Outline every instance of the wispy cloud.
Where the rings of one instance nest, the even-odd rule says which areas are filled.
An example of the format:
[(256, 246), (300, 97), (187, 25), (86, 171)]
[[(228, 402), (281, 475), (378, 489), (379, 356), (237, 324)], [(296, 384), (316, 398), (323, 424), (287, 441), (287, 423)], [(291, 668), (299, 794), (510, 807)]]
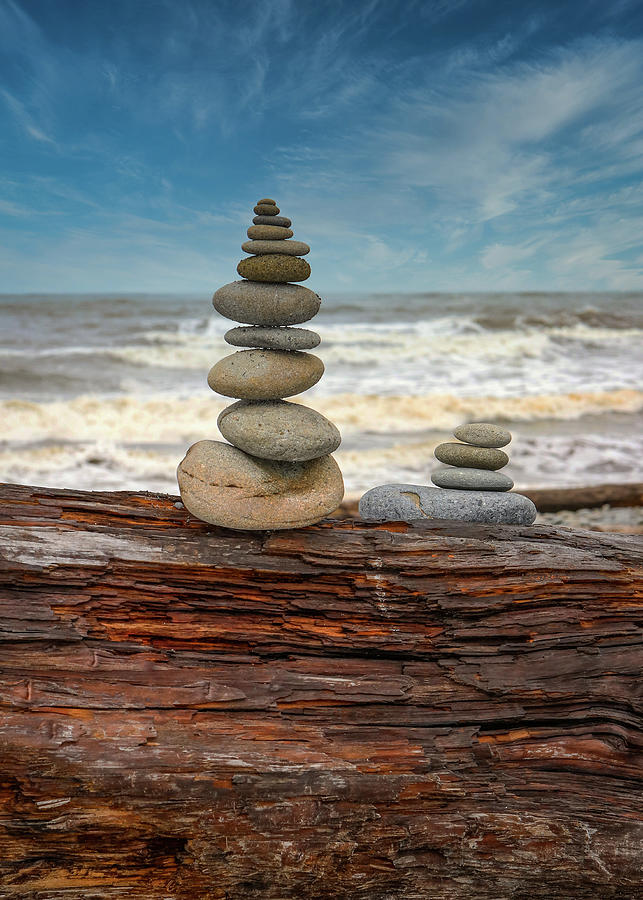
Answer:
[[(158, 2), (155, 12), (117, 0), (86, 14), (62, 0), (56, 17), (8, 0), (0, 6), (0, 120), (11, 129), (25, 162), (8, 159), (13, 184), (5, 184), (1, 208), (41, 271), (71, 271), (74, 254), (90, 278), (130, 278), (140, 290), (176, 280), (183, 265), (186, 284), (211, 278), (210, 260), (227, 260), (231, 276), (250, 207), (257, 194), (276, 193), (301, 238), (314, 241), (312, 258), (317, 283), (348, 288), (450, 289), (578, 286), (633, 287), (643, 284), (638, 238), (643, 201), (640, 185), (643, 162), (643, 36), (631, 27), (634, 4), (592, 5), (584, 17), (591, 22), (583, 34), (564, 33), (565, 10), (545, 4), (502, 12), (482, 0), (458, 0), (398, 5), (381, 0), (332, 0), (320, 7), (281, 0), (272, 3), (192, 0), (178, 6), (170, 0)], [(46, 233), (42, 215), (57, 217), (57, 231)]]
[(0, 95), (17, 123), (27, 135), (37, 141), (46, 143), (55, 144), (55, 140), (45, 133), (35, 122), (33, 117), (27, 110), (24, 104), (14, 96), (7, 89), (0, 89)]

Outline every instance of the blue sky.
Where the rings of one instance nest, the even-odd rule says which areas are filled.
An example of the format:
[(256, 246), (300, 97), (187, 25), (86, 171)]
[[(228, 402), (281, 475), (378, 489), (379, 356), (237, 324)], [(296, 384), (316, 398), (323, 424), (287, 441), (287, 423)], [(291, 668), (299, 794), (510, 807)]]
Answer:
[(469, 0), (339, 2), (165, 0), (0, 0), (0, 292), (209, 291), (237, 277), (235, 269), (256, 198), (272, 195), (294, 223), (295, 237), (310, 242), (313, 274), (308, 284), (318, 290), (643, 290), (643, 6), (639, 0), (539, 3)]

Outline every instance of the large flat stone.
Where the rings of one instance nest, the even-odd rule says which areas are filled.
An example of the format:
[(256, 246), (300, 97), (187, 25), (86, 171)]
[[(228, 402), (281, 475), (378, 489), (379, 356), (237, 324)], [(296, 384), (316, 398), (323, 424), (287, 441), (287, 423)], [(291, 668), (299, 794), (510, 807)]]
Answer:
[(335, 425), (318, 412), (299, 404), (279, 401), (240, 401), (224, 409), (219, 416), (217, 424), (224, 438), (232, 444), (245, 452), (264, 459), (291, 461), (303, 461), (327, 455), (336, 450), (341, 441), (341, 435)]
[(214, 293), (212, 300), (214, 308), (222, 315), (235, 321), (253, 325), (270, 326), (286, 326), (305, 322), (314, 317), (319, 310), (321, 303), (321, 298), (311, 290), (299, 284), (263, 283), (244, 280), (230, 283), (223, 286)]
[(191, 514), (206, 522), (231, 529), (250, 530), (267, 530), (297, 528), (313, 524), (334, 511), (342, 500), (344, 489), (342, 475), (334, 459), (328, 456), (305, 462), (278, 462), (259, 459), (225, 443), (205, 440), (192, 445), (179, 465), (177, 475), (182, 501)]
[(359, 503), (359, 514), (365, 521), (400, 521), (413, 522), (418, 520), (447, 519), (484, 523), (496, 523), (530, 525), (535, 519), (538, 511), (530, 499), (518, 493), (450, 490), (414, 484), (388, 484), (376, 487), (364, 494)]

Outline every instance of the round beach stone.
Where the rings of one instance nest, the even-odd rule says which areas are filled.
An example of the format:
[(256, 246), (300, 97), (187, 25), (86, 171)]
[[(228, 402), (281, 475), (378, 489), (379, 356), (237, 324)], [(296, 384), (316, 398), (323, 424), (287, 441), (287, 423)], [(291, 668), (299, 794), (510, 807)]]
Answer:
[(471, 423), (460, 426), (454, 430), (454, 436), (459, 440), (479, 447), (490, 448), (499, 448), (507, 445), (511, 441), (512, 437), (510, 432), (494, 424), (493, 423)]
[(277, 215), (280, 211), (279, 207), (274, 204), (257, 204), (254, 208), (255, 214), (259, 215), (263, 215), (270, 216)]
[(287, 326), (305, 322), (316, 316), (321, 304), (321, 298), (311, 290), (301, 285), (294, 284), (264, 283), (243, 280), (226, 284), (215, 292), (212, 299), (214, 308), (222, 315), (235, 321), (252, 325), (273, 326)]
[(225, 341), (234, 346), (281, 350), (308, 350), (318, 346), (320, 342), (320, 336), (313, 331), (307, 329), (284, 327), (242, 326), (229, 330), (224, 336)]
[(251, 256), (240, 261), (237, 267), (238, 274), (252, 281), (280, 283), (297, 282), (305, 280), (311, 275), (311, 269), (309, 263), (305, 260), (295, 256), (289, 256), (285, 254), (268, 254), (259, 256)]
[(250, 240), (284, 240), (293, 237), (293, 231), (289, 228), (279, 226), (267, 225), (252, 225), (247, 230), (247, 235)]
[(492, 470), (497, 470), (507, 465), (509, 461), (509, 457), (504, 451), (496, 449), (476, 447), (468, 444), (448, 442), (437, 446), (434, 452), (437, 459), (442, 462), (449, 465)]
[(208, 375), (208, 384), (212, 390), (225, 396), (253, 400), (272, 400), (295, 395), (310, 388), (319, 381), (324, 371), (324, 365), (318, 357), (309, 353), (258, 349), (250, 349), (236, 352), (218, 361), (211, 369)]
[(254, 225), (281, 226), (289, 229), (292, 223), (289, 218), (280, 216), (255, 216), (252, 221), (253, 221)]
[(413, 522), (440, 519), (461, 520), (478, 523), (500, 523), (518, 525), (531, 525), (537, 516), (536, 507), (530, 499), (518, 493), (448, 490), (421, 485), (405, 484), (388, 484), (374, 488), (366, 493), (359, 502), (359, 513), (361, 518), (367, 521), (400, 521)]
[(266, 530), (296, 528), (313, 524), (334, 511), (340, 505), (344, 490), (341, 472), (334, 459), (328, 456), (304, 462), (282, 462), (259, 459), (223, 442), (205, 440), (192, 445), (178, 467), (177, 476), (182, 502), (192, 515), (213, 525), (242, 530)]
[(305, 243), (300, 241), (290, 240), (277, 241), (271, 240), (250, 240), (242, 243), (242, 250), (247, 253), (257, 255), (273, 254), (278, 253), (300, 257), (305, 255), (310, 252), (310, 247)]
[(266, 204), (267, 205), (276, 206), (276, 202), (272, 199), (268, 198), (264, 198), (257, 201), (257, 205), (262, 205)]
[(484, 491), (508, 491), (513, 487), (514, 483), (511, 478), (500, 472), (474, 468), (458, 468), (454, 467), (437, 471), (431, 474), (431, 481), (439, 487), (467, 491), (471, 490)]
[(288, 461), (303, 461), (321, 457), (333, 452), (340, 445), (341, 437), (336, 426), (318, 412), (299, 404), (285, 401), (250, 401), (242, 400), (224, 409), (219, 416), (217, 424), (223, 436), (232, 444), (247, 453), (261, 458)]

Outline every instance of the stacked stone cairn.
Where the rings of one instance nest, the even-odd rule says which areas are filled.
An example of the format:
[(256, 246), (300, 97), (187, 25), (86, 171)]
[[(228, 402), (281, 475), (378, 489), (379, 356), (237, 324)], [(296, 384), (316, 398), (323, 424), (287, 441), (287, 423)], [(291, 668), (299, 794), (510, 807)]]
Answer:
[(523, 495), (509, 492), (513, 486), (513, 481), (499, 470), (508, 464), (509, 456), (501, 449), (512, 440), (511, 433), (492, 423), (471, 423), (455, 428), (454, 435), (458, 441), (442, 443), (435, 448), (435, 458), (448, 466), (433, 473), (431, 479), (436, 488), (420, 485), (393, 484), (380, 486), (367, 492), (360, 500), (359, 511), (362, 519), (374, 521), (412, 521), (420, 519), (454, 519), (484, 523), (531, 524), (535, 520), (537, 512), (533, 502)]
[(313, 524), (336, 509), (344, 496), (342, 473), (331, 454), (342, 441), (337, 428), (321, 414), (302, 405), (284, 400), (316, 385), (325, 370), (320, 358), (306, 351), (321, 343), (318, 333), (293, 326), (307, 321), (317, 314), (322, 300), (312, 291), (296, 283), (309, 278), (311, 267), (302, 257), (309, 253), (309, 245), (292, 239), (291, 220), (282, 216), (274, 200), (263, 198), (254, 206), (255, 217), (241, 248), (251, 256), (240, 260), (236, 270), (243, 279), (223, 286), (213, 296), (213, 306), (222, 315), (243, 324), (226, 332), (225, 339), (231, 346), (245, 348), (220, 359), (209, 372), (208, 383), (212, 391), (238, 400), (223, 410), (218, 419), (219, 430), (228, 443), (203, 439), (190, 447), (177, 472), (182, 502), (193, 515), (207, 522), (232, 529), (263, 530), (294, 528)]

